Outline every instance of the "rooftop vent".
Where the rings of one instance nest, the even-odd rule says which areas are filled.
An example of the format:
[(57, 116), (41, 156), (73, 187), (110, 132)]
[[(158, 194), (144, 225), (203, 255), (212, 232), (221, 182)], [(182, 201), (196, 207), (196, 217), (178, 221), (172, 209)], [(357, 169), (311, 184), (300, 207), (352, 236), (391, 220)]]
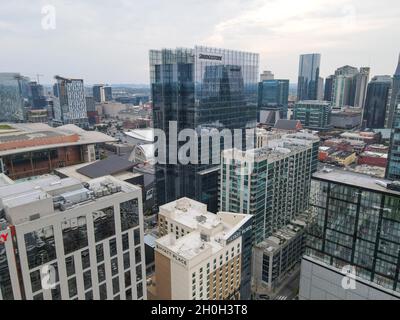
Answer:
[(207, 221), (207, 217), (202, 215), (201, 216), (197, 216), (196, 219), (198, 223), (205, 223)]
[(176, 201), (176, 205), (175, 208), (182, 211), (187, 212), (190, 207), (190, 202), (186, 199), (180, 199)]

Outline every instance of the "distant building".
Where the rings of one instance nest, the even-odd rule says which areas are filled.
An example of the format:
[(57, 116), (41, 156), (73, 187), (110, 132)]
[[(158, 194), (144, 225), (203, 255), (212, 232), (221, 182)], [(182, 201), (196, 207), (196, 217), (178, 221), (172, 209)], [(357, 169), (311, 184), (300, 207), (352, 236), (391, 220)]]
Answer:
[(96, 102), (100, 103), (110, 101), (114, 100), (113, 99), (112, 92), (112, 88), (113, 87), (102, 84), (98, 84), (93, 86), (93, 97)]
[(265, 80), (259, 83), (258, 96), (258, 105), (260, 122), (274, 126), (277, 120), (283, 119), (287, 119), (288, 104), (289, 84), (289, 80), (283, 80), (278, 79), (274, 80)]
[(295, 120), (300, 120), (304, 128), (315, 130), (326, 130), (331, 129), (331, 116), (332, 110), (329, 102), (324, 101), (308, 100), (310, 101), (300, 101), (295, 104), (293, 118)]
[(87, 110), (84, 89), (84, 84), (82, 79), (72, 79), (56, 76), (55, 78), (57, 81), (55, 88), (58, 99), (57, 103), (54, 107), (54, 115), (55, 117), (54, 122), (61, 124), (74, 124), (80, 127), (87, 127), (88, 125)]
[(386, 178), (392, 180), (400, 181), (400, 101), (399, 101), (396, 108), (394, 113), (393, 126), (393, 132), (391, 137), (388, 164), (386, 172)]
[(207, 206), (203, 204), (187, 198), (183, 198), (161, 206), (159, 214), (159, 232), (161, 237), (156, 240), (155, 253), (155, 274), (156, 288), (154, 294), (157, 299), (170, 300), (249, 300), (251, 295), (251, 260), (252, 246), (251, 242), (252, 226), (252, 216), (244, 214), (225, 212), (219, 212), (215, 214), (207, 212)]
[(390, 101), (390, 92), (392, 84), (392, 78), (389, 76), (375, 76), (368, 85), (367, 96), (364, 110), (363, 119), (363, 125), (367, 128), (386, 128)]
[(68, 125), (54, 128), (42, 123), (35, 123), (33, 124), (0, 124), (0, 172), (4, 173), (13, 179), (19, 179), (46, 174), (57, 168), (85, 162), (91, 162), (99, 158), (99, 145), (117, 140), (100, 132), (90, 131), (86, 131), (73, 125)]
[(274, 80), (274, 74), (270, 71), (263, 71), (263, 72), (260, 76), (260, 80), (261, 82), (269, 80)]
[(344, 108), (338, 111), (334, 110), (333, 109), (331, 116), (331, 125), (335, 128), (345, 129), (350, 130), (355, 128), (361, 126), (362, 114), (362, 109), (356, 108)]
[(400, 102), (400, 53), (399, 55), (399, 59), (397, 67), (393, 77), (393, 79), (391, 97), (389, 109), (388, 125), (388, 128), (394, 128), (395, 115), (397, 106)]
[(332, 99), (332, 93), (333, 85), (334, 75), (330, 75), (325, 79), (324, 96), (323, 100), (326, 101), (331, 101)]
[(25, 120), (24, 109), (23, 82), (23, 78), (20, 74), (16, 73), (0, 73), (0, 121), (17, 122), (21, 122)]
[(300, 55), (299, 68), (298, 84), (297, 91), (297, 101), (306, 100), (318, 100), (318, 86), (320, 71), (320, 66), (321, 54), (303, 54), (305, 55)]
[(286, 120), (282, 119), (277, 121), (274, 127), (274, 130), (279, 131), (287, 132), (288, 133), (297, 132), (303, 129), (303, 127), (300, 120)]
[(369, 77), (369, 71), (370, 69), (366, 67), (358, 69), (354, 67), (347, 65), (337, 69), (334, 76), (332, 88), (332, 106), (338, 108), (349, 106), (359, 108), (363, 108), (365, 103), (366, 91), (367, 86)]
[[(147, 296), (145, 276), (145, 262), (143, 232), (143, 215), (140, 189), (110, 176), (106, 176), (83, 183), (71, 178), (63, 179), (49, 175), (29, 181), (16, 182), (0, 187), (0, 208), (2, 212), (1, 233), (9, 235), (7, 241), (0, 244), (0, 258), (1, 262), (0, 275), (1, 300), (145, 300)], [(50, 289), (43, 286), (46, 273), (45, 268), (51, 268), (55, 271), (54, 280), (49, 277), (49, 285), (53, 280), (54, 288)]]

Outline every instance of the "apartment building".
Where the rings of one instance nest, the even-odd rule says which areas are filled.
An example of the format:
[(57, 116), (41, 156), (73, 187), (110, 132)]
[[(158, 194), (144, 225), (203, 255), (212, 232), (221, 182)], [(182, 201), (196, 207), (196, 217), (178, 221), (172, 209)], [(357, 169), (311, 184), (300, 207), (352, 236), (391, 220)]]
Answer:
[(220, 187), (220, 207), (221, 211), (239, 212), (254, 215), (253, 238), (255, 244), (260, 243), (301, 214), (308, 208), (308, 196), (310, 188), (311, 174), (315, 171), (318, 160), (318, 149), (319, 139), (310, 134), (309, 140), (301, 138), (302, 135), (307, 136), (307, 134), (297, 134), (285, 135), (280, 139), (274, 139), (269, 141), (266, 147), (243, 152), (235, 149), (226, 150), (222, 153)]
[(110, 176), (94, 179), (84, 183), (72, 178), (61, 179), (56, 176), (48, 175), (23, 182), (15, 182), (4, 176), (0, 182), (0, 202), (2, 243), (0, 243), (0, 298), (6, 300), (20, 299), (35, 300), (127, 300), (146, 299), (145, 265), (143, 237), (143, 221), (141, 189)]
[(157, 299), (174, 300), (207, 300), (250, 299), (251, 289), (250, 285), (251, 277), (251, 250), (252, 216), (227, 212), (219, 212), (215, 214), (208, 212), (206, 205), (187, 198), (182, 198), (176, 201), (161, 206), (159, 214), (160, 238), (156, 240), (155, 255), (155, 267), (156, 293)]

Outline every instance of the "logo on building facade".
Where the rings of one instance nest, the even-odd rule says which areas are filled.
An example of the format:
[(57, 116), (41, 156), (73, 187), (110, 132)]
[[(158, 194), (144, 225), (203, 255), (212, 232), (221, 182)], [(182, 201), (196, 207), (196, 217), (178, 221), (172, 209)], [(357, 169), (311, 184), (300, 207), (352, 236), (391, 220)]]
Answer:
[(216, 55), (204, 54), (200, 53), (199, 55), (199, 59), (206, 60), (222, 61), (222, 58), (224, 58), (220, 55)]

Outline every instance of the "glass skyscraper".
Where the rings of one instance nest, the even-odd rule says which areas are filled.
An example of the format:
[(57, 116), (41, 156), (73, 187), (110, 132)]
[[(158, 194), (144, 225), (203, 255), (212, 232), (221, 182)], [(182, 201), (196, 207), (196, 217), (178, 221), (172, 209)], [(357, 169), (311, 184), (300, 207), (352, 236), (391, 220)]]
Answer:
[(375, 76), (368, 85), (366, 101), (364, 109), (363, 120), (367, 128), (385, 128), (385, 121), (387, 110), (389, 103), (389, 93), (391, 88), (392, 82), (392, 78), (389, 76)]
[[(277, 79), (275, 80), (266, 80), (259, 83), (258, 98), (258, 106), (260, 114), (260, 121), (265, 122), (272, 125), (275, 125), (275, 122), (280, 119), (287, 119), (288, 104), (289, 84), (289, 80), (283, 80)], [(263, 113), (266, 115), (263, 120), (262, 114)]]
[(320, 69), (321, 54), (305, 54), (300, 56), (299, 67), (299, 72), (297, 92), (297, 101), (306, 100), (318, 100), (318, 85)]
[(393, 132), (391, 138), (390, 148), (387, 167), (386, 174), (387, 179), (393, 180), (400, 181), (400, 94), (396, 102), (397, 106), (395, 109), (393, 123)]
[(391, 95), (390, 108), (389, 107), (390, 112), (388, 122), (388, 127), (390, 128), (394, 127), (394, 121), (396, 109), (396, 107), (398, 103), (398, 99), (400, 95), (400, 56), (399, 54), (399, 59), (397, 67), (395, 72), (393, 76), (392, 91)]
[(24, 96), (25, 86), (24, 84), (25, 80), (20, 74), (16, 73), (0, 73), (0, 121), (13, 122), (18, 122), (24, 120)]
[[(198, 133), (203, 129), (238, 129), (255, 128), (257, 119), (257, 88), (259, 69), (259, 54), (199, 46), (192, 49), (185, 48), (154, 50), (150, 50), (150, 65), (154, 128), (162, 129), (166, 133), (167, 143), (167, 163), (170, 163), (168, 155), (170, 146), (177, 149), (185, 143), (175, 143), (169, 136), (169, 121), (176, 121), (178, 132), (183, 129), (196, 129)], [(177, 164), (156, 164), (157, 201), (159, 206), (185, 196), (199, 201), (208, 205), (209, 211), (217, 212), (218, 176), (219, 166), (203, 164), (183, 165)]]

